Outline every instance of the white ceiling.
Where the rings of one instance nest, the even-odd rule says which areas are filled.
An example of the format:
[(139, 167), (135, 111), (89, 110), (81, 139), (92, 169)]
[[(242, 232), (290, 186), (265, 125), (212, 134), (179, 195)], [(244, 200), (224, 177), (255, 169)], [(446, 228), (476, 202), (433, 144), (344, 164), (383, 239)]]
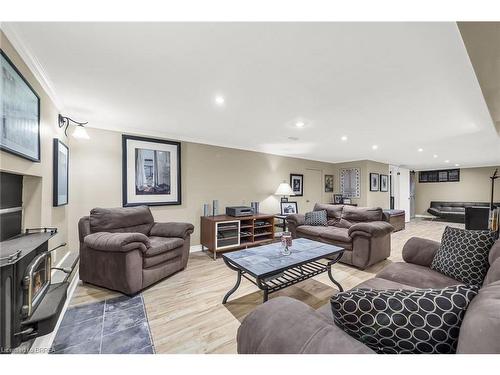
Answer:
[[(89, 123), (92, 127), (148, 134), (170, 138), (333, 162), (368, 159), (419, 169), (448, 167), (458, 163), (462, 166), (500, 165), (500, 139), (494, 127), (458, 29), (454, 23), (9, 23), (2, 26), (18, 49), (35, 58), (30, 64), (38, 66), (63, 113)], [(213, 103), (217, 94), (225, 96), (225, 105), (222, 109)], [(307, 123), (302, 130), (293, 126), (298, 119)], [(343, 134), (348, 136), (348, 142), (340, 141)], [(371, 149), (374, 144), (380, 147), (375, 151)]]

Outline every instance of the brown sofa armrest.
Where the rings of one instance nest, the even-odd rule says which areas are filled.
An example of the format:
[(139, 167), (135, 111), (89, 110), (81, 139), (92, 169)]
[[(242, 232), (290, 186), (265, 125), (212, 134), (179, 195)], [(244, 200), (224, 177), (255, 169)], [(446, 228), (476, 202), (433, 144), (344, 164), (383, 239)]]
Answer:
[(150, 231), (150, 236), (169, 237), (176, 237), (185, 239), (188, 236), (192, 234), (194, 230), (194, 226), (190, 223), (172, 222), (165, 223), (154, 223), (154, 224)]
[(352, 225), (348, 230), (349, 237), (363, 236), (364, 237), (381, 237), (385, 235), (389, 234), (395, 229), (392, 225), (387, 222), (383, 221), (372, 221), (370, 222), (363, 222)]
[(416, 237), (412, 237), (407, 241), (403, 247), (402, 254), (403, 259), (405, 262), (427, 267), (430, 267), (436, 253), (440, 246), (439, 242), (427, 239)]
[(293, 224), (296, 226), (304, 225), (305, 221), (305, 215), (303, 214), (291, 214), (286, 217), (286, 219), (287, 223), (292, 224)]
[(86, 246), (95, 250), (118, 252), (126, 252), (139, 249), (144, 252), (151, 247), (149, 239), (147, 236), (141, 233), (120, 233), (98, 232), (85, 236), (84, 243)]
[(303, 302), (287, 297), (277, 297), (263, 304), (250, 313), (243, 321), (237, 332), (237, 346), (239, 354), (287, 354), (310, 353), (373, 353), (370, 349), (344, 332)]

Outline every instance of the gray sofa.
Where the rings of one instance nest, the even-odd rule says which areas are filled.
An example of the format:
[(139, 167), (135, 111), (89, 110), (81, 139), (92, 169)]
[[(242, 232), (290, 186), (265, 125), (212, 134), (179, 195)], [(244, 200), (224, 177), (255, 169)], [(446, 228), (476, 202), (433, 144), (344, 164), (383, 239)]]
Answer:
[[(481, 202), (453, 202), (435, 201), (431, 201), (430, 207), (427, 212), (443, 220), (454, 222), (464, 223), (465, 217), (465, 211), (466, 207), (488, 207), (491, 205), (489, 203)], [(500, 203), (494, 203), (495, 206), (500, 207)]]
[[(261, 305), (246, 317), (238, 330), (237, 339), (238, 353), (250, 354), (255, 353), (319, 353), (357, 354), (361, 353), (374, 354), (372, 350), (346, 333), (334, 324), (330, 303), (316, 310), (297, 300), (286, 297), (277, 297)], [(490, 267), (481, 290), (468, 307), (460, 331), (457, 353), (500, 353), (500, 240), (495, 243), (489, 254)], [(430, 269), (430, 265), (440, 244), (434, 241), (418, 238), (412, 238), (404, 245), (403, 256), (405, 262), (393, 263), (385, 268), (373, 278), (358, 285), (357, 288), (392, 289), (441, 288), (461, 283)]]
[(305, 225), (305, 216), (301, 214), (295, 214), (287, 216), (287, 224), (293, 238), (306, 238), (343, 247), (345, 251), (340, 261), (359, 268), (364, 269), (389, 257), (391, 248), (391, 233), (395, 228), (388, 222), (390, 217), (379, 208), (356, 207), (345, 205), (315, 204), (313, 211), (326, 210), (328, 219), (328, 226), (315, 226)]
[(188, 261), (190, 245), (190, 236), (194, 229), (193, 225), (188, 223), (155, 223), (149, 207), (145, 206), (124, 208), (95, 208), (91, 210), (90, 215), (79, 220), (80, 257), (79, 276), (82, 281), (132, 295), (166, 277), (185, 268)]

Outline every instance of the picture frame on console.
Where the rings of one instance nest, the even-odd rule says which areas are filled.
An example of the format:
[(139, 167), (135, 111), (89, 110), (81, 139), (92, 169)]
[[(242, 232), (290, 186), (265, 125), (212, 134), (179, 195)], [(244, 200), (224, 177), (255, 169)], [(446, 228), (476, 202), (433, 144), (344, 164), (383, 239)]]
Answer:
[(281, 215), (288, 216), (286, 215), (296, 214), (298, 213), (298, 209), (297, 202), (293, 201), (289, 201), (287, 202), (280, 202), (280, 211)]
[(53, 206), (55, 207), (67, 205), (69, 197), (69, 148), (61, 141), (57, 138), (53, 138)]
[(304, 179), (302, 174), (290, 174), (290, 185), (292, 189), (294, 197), (295, 196), (303, 196), (303, 187)]
[(174, 205), (181, 205), (181, 142), (127, 135), (122, 135), (122, 181), (123, 207), (143, 205), (153, 206)]
[(0, 149), (28, 160), (36, 162), (40, 162), (41, 158), (40, 153), (40, 99), (38, 95), (32, 87), (4, 52), (0, 48), (0, 63), (2, 86), (2, 94), (0, 97), (0, 103), (2, 122), (0, 129)]
[(334, 204), (342, 204), (343, 202), (343, 198), (342, 194), (334, 194), (333, 196), (333, 200)]
[(370, 191), (379, 191), (380, 181), (380, 175), (377, 173), (371, 173), (369, 174), (370, 180)]
[(388, 192), (389, 188), (389, 179), (388, 175), (381, 174), (380, 177), (380, 191), (383, 192)]

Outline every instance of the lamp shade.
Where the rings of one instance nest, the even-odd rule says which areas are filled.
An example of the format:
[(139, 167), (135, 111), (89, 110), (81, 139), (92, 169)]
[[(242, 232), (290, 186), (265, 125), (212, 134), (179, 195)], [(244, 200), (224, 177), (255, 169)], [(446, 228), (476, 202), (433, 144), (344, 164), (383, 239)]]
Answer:
[(86, 130), (83, 126), (76, 126), (74, 131), (72, 135), (73, 135), (74, 138), (83, 139), (89, 139), (89, 136)]
[(275, 195), (293, 195), (293, 191), (291, 187), (288, 183), (284, 182), (282, 182), (278, 187), (275, 193)]

